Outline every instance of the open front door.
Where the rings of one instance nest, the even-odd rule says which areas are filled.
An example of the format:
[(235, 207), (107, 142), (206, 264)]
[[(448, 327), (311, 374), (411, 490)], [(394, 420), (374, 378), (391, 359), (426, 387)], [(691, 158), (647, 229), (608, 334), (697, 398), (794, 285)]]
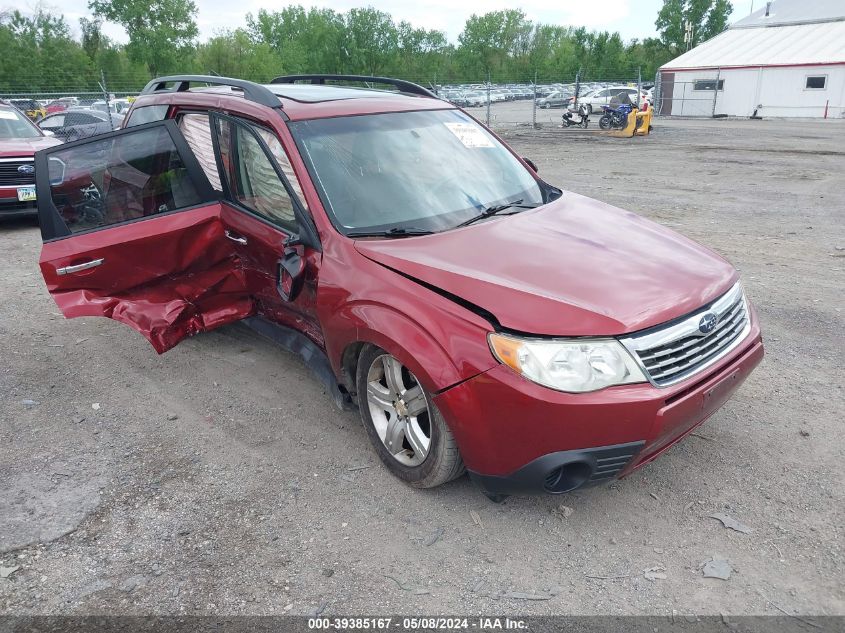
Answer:
[(160, 354), (187, 336), (250, 316), (254, 309), (232, 240), (222, 222), (219, 198), (173, 121), (159, 121), (44, 150), (36, 155), (36, 181), (39, 217), (44, 242), (39, 263), (49, 291), (66, 317), (103, 316), (128, 324), (145, 336)]

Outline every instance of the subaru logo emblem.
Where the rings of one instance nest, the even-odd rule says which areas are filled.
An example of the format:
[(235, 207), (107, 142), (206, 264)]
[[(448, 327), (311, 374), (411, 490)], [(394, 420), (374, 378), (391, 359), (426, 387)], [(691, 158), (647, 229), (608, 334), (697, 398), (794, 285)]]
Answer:
[(699, 331), (703, 334), (707, 334), (713, 331), (716, 326), (718, 321), (718, 317), (713, 312), (708, 312), (703, 315), (700, 320), (698, 326)]
[(35, 169), (33, 165), (25, 164), (18, 167), (17, 171), (21, 174), (26, 175), (30, 175), (34, 173)]

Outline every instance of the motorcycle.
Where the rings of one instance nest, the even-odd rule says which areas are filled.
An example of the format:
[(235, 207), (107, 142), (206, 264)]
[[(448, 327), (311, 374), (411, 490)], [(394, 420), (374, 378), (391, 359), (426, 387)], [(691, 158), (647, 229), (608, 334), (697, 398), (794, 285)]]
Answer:
[(632, 105), (624, 104), (615, 108), (606, 105), (602, 106), (603, 114), (599, 121), (599, 125), (602, 130), (617, 129), (624, 129), (627, 124), (628, 117), (633, 110)]
[(576, 125), (585, 129), (589, 126), (589, 113), (587, 108), (585, 105), (581, 105), (578, 109), (579, 120), (576, 121), (573, 117), (574, 113), (573, 110), (566, 109), (562, 116), (562, 127), (568, 128)]

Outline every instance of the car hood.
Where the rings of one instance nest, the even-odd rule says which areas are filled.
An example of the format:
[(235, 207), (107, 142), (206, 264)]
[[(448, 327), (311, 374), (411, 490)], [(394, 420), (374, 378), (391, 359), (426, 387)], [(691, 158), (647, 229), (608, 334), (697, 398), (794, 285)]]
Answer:
[(32, 138), (6, 139), (0, 140), (0, 157), (33, 156), (36, 151), (62, 143), (61, 141), (53, 137), (34, 137)]
[(426, 236), (384, 240), (358, 240), (354, 246), (363, 255), (406, 276), (490, 313), (503, 328), (542, 335), (618, 335), (644, 329), (692, 312), (727, 291), (739, 277), (735, 269), (719, 255), (679, 234), (637, 215), (579, 195), (567, 192), (559, 199), (540, 208), (505, 217), (497, 217), (464, 228)]

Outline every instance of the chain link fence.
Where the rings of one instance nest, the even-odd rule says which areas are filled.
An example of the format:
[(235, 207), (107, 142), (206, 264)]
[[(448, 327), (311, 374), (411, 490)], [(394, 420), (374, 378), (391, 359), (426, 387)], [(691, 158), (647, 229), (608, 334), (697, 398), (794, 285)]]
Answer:
[(122, 125), (124, 116), (138, 92), (136, 88), (113, 91), (105, 82), (104, 77), (97, 91), (72, 89), (0, 92), (0, 101), (13, 106), (22, 112), (43, 130), (67, 142), (78, 140), (117, 129)]
[[(621, 91), (627, 91), (632, 102), (642, 102), (654, 82), (643, 81), (637, 76), (588, 80), (579, 76), (541, 79), (536, 75), (493, 81), (480, 77), (475, 81), (455, 82), (443, 82), (431, 77), (402, 77), (429, 89), (443, 99), (464, 108), (477, 119), (492, 127), (561, 125), (563, 111), (583, 105), (596, 115), (600, 115), (602, 106), (611, 104)], [(67, 140), (82, 138), (81, 134), (101, 133), (104, 126), (83, 128), (70, 132), (63, 131), (71, 123), (80, 117), (79, 113), (92, 109), (111, 114), (114, 127), (119, 127), (126, 109), (146, 82), (142, 80), (120, 81), (112, 85), (104, 76), (99, 90), (75, 90), (68, 85), (48, 91), (28, 91), (0, 92), (0, 99), (10, 102), (26, 112), (43, 127), (55, 126), (59, 118), (56, 113), (65, 112), (61, 133)], [(71, 112), (78, 113), (68, 118)]]
[(625, 92), (633, 103), (640, 103), (648, 98), (647, 91), (653, 87), (653, 83), (644, 83), (636, 77), (611, 78), (598, 81), (584, 81), (578, 76), (555, 81), (491, 82), (482, 81), (458, 84), (436, 85), (434, 89), (438, 96), (464, 108), (476, 118), (493, 127), (503, 127), (527, 125), (536, 127), (561, 124), (562, 116), (567, 110), (576, 111), (582, 105), (592, 114), (601, 114), (602, 107), (614, 104), (620, 93)]

